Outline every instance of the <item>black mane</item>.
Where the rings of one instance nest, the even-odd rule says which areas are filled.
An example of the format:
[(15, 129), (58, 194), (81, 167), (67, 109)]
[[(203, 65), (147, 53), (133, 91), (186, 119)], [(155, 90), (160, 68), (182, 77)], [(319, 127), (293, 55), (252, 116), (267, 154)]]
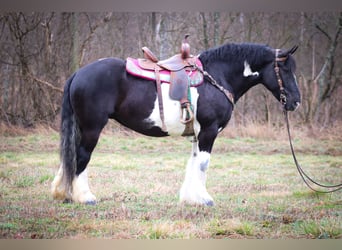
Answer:
[(243, 43), (239, 44), (235, 43), (228, 43), (221, 46), (207, 50), (200, 54), (201, 61), (205, 64), (210, 64), (210, 62), (218, 61), (233, 62), (237, 62), (242, 63), (246, 60), (251, 64), (255, 65), (259, 65), (264, 64), (265, 60), (269, 61), (274, 59), (274, 54), (271, 48), (266, 45), (261, 44), (249, 43)]

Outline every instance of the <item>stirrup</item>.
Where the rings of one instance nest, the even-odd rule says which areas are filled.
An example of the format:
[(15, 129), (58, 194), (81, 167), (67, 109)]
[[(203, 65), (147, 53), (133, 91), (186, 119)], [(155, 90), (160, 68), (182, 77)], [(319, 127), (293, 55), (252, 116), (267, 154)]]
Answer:
[(184, 137), (195, 136), (194, 127), (193, 125), (194, 121), (195, 120), (191, 120), (191, 121), (185, 124), (185, 128), (182, 134), (180, 135)]
[[(181, 123), (186, 124), (192, 122), (194, 120), (194, 116), (193, 112), (191, 108), (191, 104), (188, 102), (183, 104), (182, 105), (182, 110)], [(184, 111), (185, 113), (185, 118), (183, 118), (184, 116)]]
[[(194, 136), (195, 134), (193, 125), (194, 121), (194, 116), (193, 112), (191, 108), (191, 104), (188, 102), (182, 104), (182, 114), (181, 123), (185, 124), (185, 128), (181, 136), (186, 137), (190, 136)], [(185, 119), (182, 118), (185, 116)]]

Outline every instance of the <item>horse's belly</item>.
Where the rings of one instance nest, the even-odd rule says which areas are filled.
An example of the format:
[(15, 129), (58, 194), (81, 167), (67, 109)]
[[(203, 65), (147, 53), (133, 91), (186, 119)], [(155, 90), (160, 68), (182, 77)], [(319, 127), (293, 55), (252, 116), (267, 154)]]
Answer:
[[(184, 131), (185, 125), (180, 122), (182, 113), (181, 111), (180, 102), (170, 99), (169, 94), (169, 84), (163, 83), (161, 87), (163, 99), (163, 103), (164, 119), (167, 131), (171, 135), (180, 135)], [(162, 123), (160, 115), (158, 98), (157, 97), (154, 104), (154, 108), (151, 114), (148, 118), (149, 121), (153, 121), (157, 127), (162, 128)], [(192, 87), (191, 89), (191, 101), (193, 108), (194, 112), (194, 116), (196, 117), (197, 105), (198, 93), (196, 88)], [(196, 131), (198, 131), (199, 126), (195, 118), (194, 126)]]

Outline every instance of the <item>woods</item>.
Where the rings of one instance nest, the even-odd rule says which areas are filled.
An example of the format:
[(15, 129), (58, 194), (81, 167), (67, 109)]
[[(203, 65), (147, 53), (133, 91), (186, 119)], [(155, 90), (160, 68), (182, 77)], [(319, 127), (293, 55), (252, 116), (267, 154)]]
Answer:
[[(184, 34), (190, 34), (191, 53), (195, 55), (206, 49), (228, 42), (250, 42), (266, 44), (278, 48), (289, 48), (298, 43), (299, 48), (295, 55), (297, 63), (297, 78), (302, 94), (302, 105), (293, 115), (293, 120), (300, 124), (324, 127), (334, 125), (341, 121), (342, 101), (339, 97), (342, 93), (341, 41), (342, 33), (342, 13), (334, 12), (310, 13), (303, 12), (281, 13), (192, 12), (132, 13), (85, 13), (81, 12), (73, 13), (17, 13), (0, 13), (0, 123), (28, 127), (43, 123), (50, 125), (55, 123), (59, 116), (61, 99), (65, 81), (77, 68), (103, 57), (142, 57), (141, 47), (147, 46), (160, 58), (165, 58), (177, 53)], [(257, 86), (250, 91), (237, 103), (232, 124), (244, 124), (251, 121), (258, 123), (279, 124), (282, 120), (279, 103), (263, 87)]]

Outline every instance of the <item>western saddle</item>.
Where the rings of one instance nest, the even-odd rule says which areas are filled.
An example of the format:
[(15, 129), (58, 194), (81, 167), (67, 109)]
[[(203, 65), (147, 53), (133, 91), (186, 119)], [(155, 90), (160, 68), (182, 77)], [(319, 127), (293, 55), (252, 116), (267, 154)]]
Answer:
[(179, 101), (181, 105), (182, 115), (180, 121), (186, 126), (181, 136), (190, 136), (194, 135), (193, 121), (194, 117), (190, 98), (189, 79), (186, 69), (192, 68), (193, 70), (197, 70), (196, 62), (196, 58), (190, 55), (190, 46), (186, 39), (190, 36), (186, 34), (181, 46), (181, 53), (173, 56), (165, 60), (159, 60), (152, 52), (149, 48), (145, 47), (142, 48), (144, 59), (139, 59), (139, 66), (145, 69), (154, 70), (155, 73), (157, 90), (159, 107), (163, 131), (167, 131), (166, 126), (164, 121), (163, 102), (161, 88), (161, 83), (159, 71), (164, 70), (170, 71), (170, 86), (169, 95), (171, 99)]

